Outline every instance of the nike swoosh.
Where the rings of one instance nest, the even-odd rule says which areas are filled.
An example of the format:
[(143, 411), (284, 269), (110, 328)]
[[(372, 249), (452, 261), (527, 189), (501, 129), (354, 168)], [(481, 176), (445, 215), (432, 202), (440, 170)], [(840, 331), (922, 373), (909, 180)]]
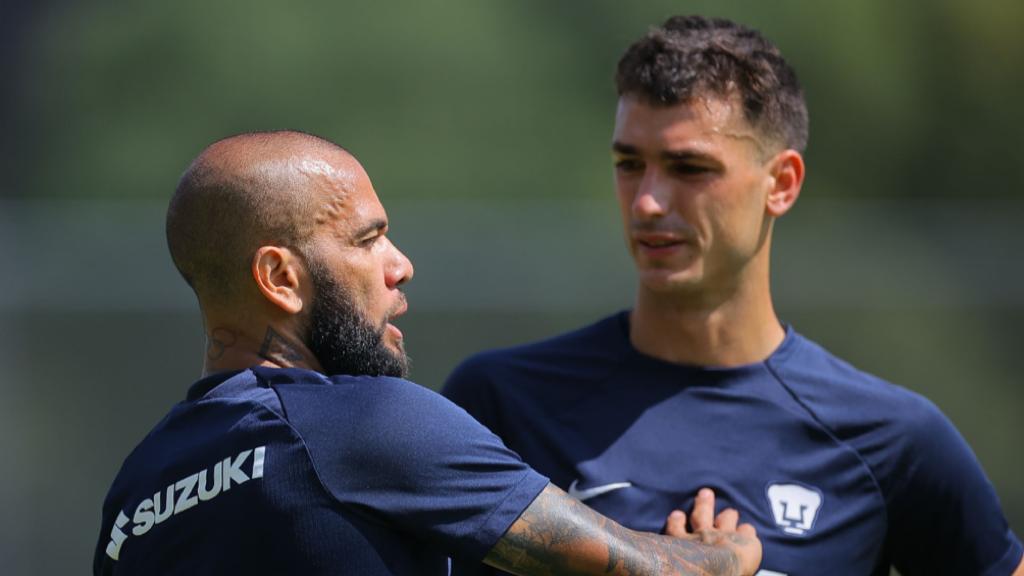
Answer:
[(621, 482), (602, 485), (580, 490), (577, 486), (579, 480), (574, 480), (569, 487), (568, 492), (569, 496), (582, 502), (583, 501), (596, 497), (603, 494), (632, 486), (631, 482)]

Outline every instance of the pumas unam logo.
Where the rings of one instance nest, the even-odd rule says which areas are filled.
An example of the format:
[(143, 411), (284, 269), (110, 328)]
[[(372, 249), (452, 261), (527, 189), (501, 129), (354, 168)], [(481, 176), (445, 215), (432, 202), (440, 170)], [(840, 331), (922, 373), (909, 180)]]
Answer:
[(768, 486), (766, 493), (771, 506), (775, 522), (785, 533), (798, 536), (803, 536), (813, 528), (823, 501), (823, 497), (820, 491), (816, 488), (794, 483), (773, 483)]

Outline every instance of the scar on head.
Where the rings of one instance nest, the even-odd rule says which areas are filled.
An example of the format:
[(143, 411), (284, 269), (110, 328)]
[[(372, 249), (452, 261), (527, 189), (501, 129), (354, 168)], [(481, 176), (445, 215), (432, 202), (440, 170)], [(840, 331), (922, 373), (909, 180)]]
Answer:
[(344, 212), (345, 199), (347, 195), (340, 192), (332, 192), (328, 197), (323, 200), (314, 215), (314, 221), (318, 224), (323, 224), (341, 218)]
[(310, 180), (316, 181), (322, 192), (319, 198), (315, 197), (309, 199), (317, 203), (313, 218), (315, 224), (323, 224), (343, 216), (345, 201), (350, 191), (355, 185), (356, 176), (348, 167), (339, 167), (325, 159), (304, 157), (294, 162), (293, 166), (296, 172)]
[(706, 95), (698, 98), (699, 105), (703, 108), (711, 122), (710, 131), (723, 137), (735, 140), (747, 141), (753, 144), (759, 157), (766, 159), (769, 155), (768, 146), (746, 119), (742, 107), (735, 97), (724, 98)]

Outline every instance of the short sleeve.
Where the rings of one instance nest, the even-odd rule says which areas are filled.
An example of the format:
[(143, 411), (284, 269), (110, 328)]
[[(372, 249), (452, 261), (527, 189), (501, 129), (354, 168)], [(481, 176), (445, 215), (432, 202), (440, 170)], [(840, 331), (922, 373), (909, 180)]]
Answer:
[(1009, 576), (1019, 564), (1024, 550), (1005, 519), (995, 491), (967, 443), (949, 421), (931, 402), (920, 398), (914, 410), (907, 412), (901, 426), (902, 438), (893, 440), (903, 444), (899, 457), (887, 464), (892, 468), (881, 476), (892, 479), (883, 486), (890, 515), (888, 545), (894, 564), (903, 576), (975, 574), (981, 576)]
[(304, 440), (322, 484), (339, 503), (363, 509), (371, 516), (442, 547), (446, 553), (474, 560), (481, 560), (547, 484), (547, 479), (531, 469), (495, 436), (466, 413), (440, 395), (407, 381), (389, 378), (338, 378), (335, 385), (288, 385), (276, 387), (288, 419)]

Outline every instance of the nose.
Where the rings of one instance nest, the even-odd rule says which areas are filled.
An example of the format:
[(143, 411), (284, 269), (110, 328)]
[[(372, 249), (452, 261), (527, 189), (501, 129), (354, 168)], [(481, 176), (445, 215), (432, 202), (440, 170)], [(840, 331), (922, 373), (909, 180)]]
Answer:
[(660, 177), (656, 170), (647, 170), (643, 176), (636, 191), (631, 207), (634, 217), (641, 220), (661, 217), (668, 213), (671, 195), (668, 184), (665, 179)]
[(414, 268), (410, 260), (396, 246), (392, 245), (393, 253), (390, 264), (387, 268), (385, 274), (385, 281), (388, 288), (391, 289), (398, 287), (410, 280), (414, 274)]

